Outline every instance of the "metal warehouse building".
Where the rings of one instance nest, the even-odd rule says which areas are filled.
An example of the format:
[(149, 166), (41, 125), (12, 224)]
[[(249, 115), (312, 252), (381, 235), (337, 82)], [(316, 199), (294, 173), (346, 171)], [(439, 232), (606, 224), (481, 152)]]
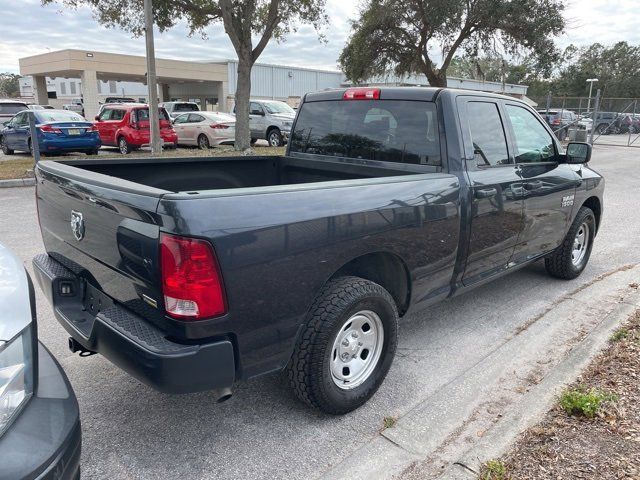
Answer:
[[(19, 59), (20, 73), (25, 77), (20, 80), (21, 96), (38, 104), (51, 104), (59, 108), (66, 104), (83, 102), (86, 119), (98, 114), (99, 105), (111, 96), (129, 97), (141, 102), (147, 102), (146, 73), (146, 57), (102, 52), (67, 49)], [(197, 102), (202, 110), (230, 111), (233, 107), (237, 73), (237, 60), (203, 62), (163, 59), (156, 59), (159, 101), (185, 100)], [(255, 63), (252, 73), (252, 98), (280, 99), (295, 107), (305, 93), (348, 85), (342, 72), (337, 71)], [(450, 87), (507, 93), (521, 98), (526, 94), (527, 86), (449, 78)], [(371, 80), (370, 85), (429, 85), (425, 77), (413, 76), (405, 78), (388, 77)]]

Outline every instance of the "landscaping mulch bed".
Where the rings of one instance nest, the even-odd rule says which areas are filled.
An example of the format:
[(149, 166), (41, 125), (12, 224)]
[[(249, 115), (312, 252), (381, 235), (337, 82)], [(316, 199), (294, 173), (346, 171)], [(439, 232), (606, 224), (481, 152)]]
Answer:
[(595, 480), (618, 479), (640, 479), (640, 310), (613, 335), (607, 348), (592, 363), (573, 386), (566, 391), (598, 392), (605, 398), (591, 418), (578, 414), (569, 415), (559, 404), (549, 412), (540, 424), (526, 432), (507, 455), (499, 461), (489, 462), (480, 477), (488, 480), (529, 479), (589, 479)]

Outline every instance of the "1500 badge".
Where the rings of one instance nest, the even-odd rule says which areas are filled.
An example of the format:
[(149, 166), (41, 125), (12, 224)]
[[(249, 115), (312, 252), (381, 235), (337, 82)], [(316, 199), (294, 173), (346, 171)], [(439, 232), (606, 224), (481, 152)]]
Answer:
[(561, 206), (564, 207), (568, 207), (573, 205), (574, 203), (574, 199), (575, 195), (573, 194), (571, 195), (564, 196), (562, 197)]

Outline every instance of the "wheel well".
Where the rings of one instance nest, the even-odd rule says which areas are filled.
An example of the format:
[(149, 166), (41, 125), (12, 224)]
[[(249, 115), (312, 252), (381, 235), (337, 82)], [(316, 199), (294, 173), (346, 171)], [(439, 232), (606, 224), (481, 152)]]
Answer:
[(280, 128), (276, 126), (272, 125), (267, 128), (267, 130), (266, 135), (268, 139), (268, 137), (271, 132), (271, 131), (276, 130), (280, 131)]
[(601, 217), (602, 209), (600, 201), (597, 197), (593, 196), (588, 198), (582, 205), (589, 208), (593, 211), (596, 218), (596, 233), (599, 229), (600, 221)]
[(402, 316), (406, 311), (409, 305), (411, 288), (408, 270), (404, 262), (396, 255), (389, 253), (379, 252), (364, 255), (348, 262), (335, 273), (332, 278), (348, 275), (360, 277), (375, 282), (387, 290), (395, 300), (400, 315)]

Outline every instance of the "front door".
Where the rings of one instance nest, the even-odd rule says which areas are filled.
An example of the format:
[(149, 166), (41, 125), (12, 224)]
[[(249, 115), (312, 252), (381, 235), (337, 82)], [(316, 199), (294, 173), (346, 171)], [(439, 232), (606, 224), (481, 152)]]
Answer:
[(479, 97), (465, 97), (458, 98), (460, 112), (466, 112), (461, 117), (467, 172), (471, 188), (471, 221), (467, 260), (463, 280), (464, 285), (470, 285), (509, 267), (512, 255), (523, 227), (522, 180), (519, 173), (519, 168), (508, 148), (503, 110), (500, 101)]
[(255, 102), (250, 102), (250, 125), (251, 137), (259, 139), (262, 138), (266, 138), (265, 113), (263, 107), (259, 103)]
[(559, 163), (559, 148), (552, 134), (535, 113), (521, 104), (505, 102), (505, 109), (516, 162), (519, 166), (522, 178), (524, 210), (524, 226), (521, 238), (515, 249), (513, 261), (519, 263), (530, 259), (552, 250), (559, 246), (568, 230), (572, 215), (575, 191), (581, 180), (573, 166), (565, 163)]
[(29, 139), (30, 135), (29, 116), (29, 112), (22, 112), (17, 115), (12, 122), (14, 127), (13, 134), (13, 142), (15, 150), (25, 151), (29, 151)]

